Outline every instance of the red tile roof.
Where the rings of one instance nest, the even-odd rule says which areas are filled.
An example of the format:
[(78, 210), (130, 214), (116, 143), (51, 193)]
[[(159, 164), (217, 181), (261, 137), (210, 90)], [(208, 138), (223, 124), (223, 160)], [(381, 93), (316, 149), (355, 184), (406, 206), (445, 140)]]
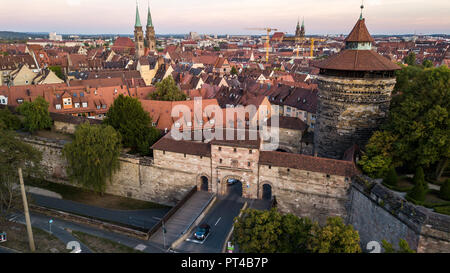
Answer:
[(375, 41), (368, 31), (366, 26), (365, 23), (365, 19), (360, 19), (356, 24), (351, 32), (345, 40), (347, 42), (373, 42)]

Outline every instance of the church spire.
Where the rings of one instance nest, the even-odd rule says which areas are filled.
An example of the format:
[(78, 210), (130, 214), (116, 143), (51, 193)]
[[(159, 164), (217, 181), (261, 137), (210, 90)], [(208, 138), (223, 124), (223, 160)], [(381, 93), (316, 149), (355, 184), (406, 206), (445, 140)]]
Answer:
[(302, 22), (302, 26), (300, 27), (304, 28), (304, 18), (303, 16)]
[(153, 27), (152, 19), (150, 9), (150, 4), (148, 4), (148, 14), (147, 23), (147, 27)]
[(142, 27), (139, 13), (138, 4), (136, 0), (136, 18), (135, 27)]
[(362, 0), (362, 4), (360, 8), (361, 8), (360, 20), (363, 20), (363, 11), (364, 7), (363, 0)]

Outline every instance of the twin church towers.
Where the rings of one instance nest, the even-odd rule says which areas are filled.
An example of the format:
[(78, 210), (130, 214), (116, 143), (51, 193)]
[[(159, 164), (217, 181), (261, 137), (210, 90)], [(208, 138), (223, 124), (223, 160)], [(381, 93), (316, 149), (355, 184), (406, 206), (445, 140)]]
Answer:
[(148, 7), (148, 12), (146, 30), (145, 39), (144, 37), (143, 26), (142, 28), (138, 5), (136, 3), (136, 18), (134, 35), (135, 41), (136, 57), (139, 58), (146, 55), (146, 48), (150, 51), (156, 51), (156, 41), (155, 32), (151, 16), (150, 7)]

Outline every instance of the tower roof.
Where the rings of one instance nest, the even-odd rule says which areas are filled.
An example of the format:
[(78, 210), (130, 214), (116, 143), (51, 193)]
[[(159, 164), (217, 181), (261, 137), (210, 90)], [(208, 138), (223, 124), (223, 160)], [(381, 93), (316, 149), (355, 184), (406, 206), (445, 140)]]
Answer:
[(359, 19), (353, 29), (350, 33), (345, 40), (347, 42), (374, 42), (373, 38), (370, 34), (365, 24), (365, 19), (363, 18), (364, 19)]
[(147, 27), (153, 27), (152, 19), (150, 10), (150, 6), (148, 6), (148, 14), (147, 23)]
[[(390, 71), (399, 69), (401, 68), (387, 58), (368, 48), (354, 49), (356, 48), (347, 48), (317, 64), (316, 67), (323, 69), (354, 71)], [(365, 22), (365, 18), (360, 18), (349, 35), (346, 39), (346, 43), (359, 43), (374, 42), (373, 38), (368, 31)]]
[(141, 23), (140, 14), (139, 16), (139, 11), (137, 3), (136, 4), (136, 18), (135, 27), (142, 27)]

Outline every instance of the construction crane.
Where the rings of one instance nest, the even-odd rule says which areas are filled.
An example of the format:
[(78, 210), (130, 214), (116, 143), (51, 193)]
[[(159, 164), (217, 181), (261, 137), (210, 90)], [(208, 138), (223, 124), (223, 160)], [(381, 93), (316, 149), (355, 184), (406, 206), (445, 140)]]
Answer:
[(311, 43), (310, 52), (310, 57), (313, 58), (314, 56), (314, 42), (316, 41), (320, 41), (322, 42), (327, 40), (323, 39), (315, 38), (311, 38), (309, 39)]
[(278, 29), (274, 28), (266, 27), (268, 28), (245, 28), (248, 30), (256, 30), (265, 31), (267, 32), (267, 36), (266, 39), (267, 39), (265, 47), (266, 49), (266, 63), (270, 62), (269, 61), (269, 57), (270, 41), (270, 33), (273, 31), (278, 31)]

